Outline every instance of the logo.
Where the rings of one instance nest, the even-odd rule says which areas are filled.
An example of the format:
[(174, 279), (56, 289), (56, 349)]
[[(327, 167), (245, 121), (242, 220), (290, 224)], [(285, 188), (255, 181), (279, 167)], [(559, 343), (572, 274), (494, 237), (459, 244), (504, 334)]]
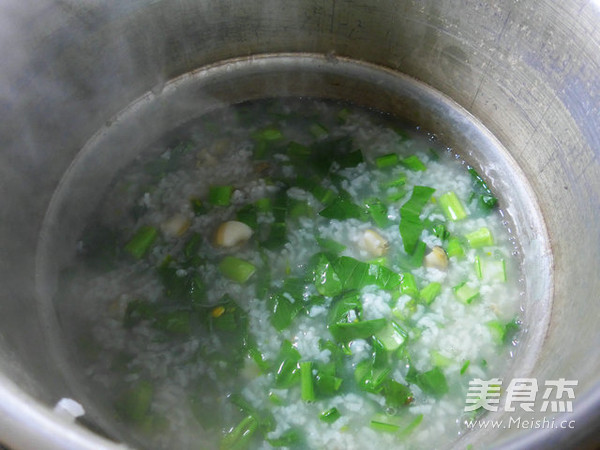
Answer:
[[(543, 385), (534, 378), (513, 378), (506, 387), (505, 392), (502, 392), (503, 380), (496, 378), (485, 380), (475, 378), (469, 382), (464, 411), (474, 413), (485, 410), (495, 412), (502, 405), (505, 412), (543, 412), (560, 413), (573, 411), (573, 401), (575, 397), (575, 388), (578, 384), (578, 380), (568, 380), (561, 378), (554, 380), (546, 380)], [(520, 417), (510, 417), (507, 425), (501, 420), (468, 420), (465, 425), (469, 428), (574, 428), (574, 421), (558, 421), (549, 418), (524, 420)], [(504, 397), (501, 403), (501, 393)]]

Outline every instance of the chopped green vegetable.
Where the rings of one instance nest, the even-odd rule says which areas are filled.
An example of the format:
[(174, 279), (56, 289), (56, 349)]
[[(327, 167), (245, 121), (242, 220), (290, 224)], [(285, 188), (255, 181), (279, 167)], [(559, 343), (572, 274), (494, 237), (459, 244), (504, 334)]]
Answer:
[(254, 230), (258, 229), (258, 214), (256, 205), (248, 204), (239, 209), (236, 214), (237, 221), (244, 223)]
[(253, 416), (247, 416), (234, 428), (225, 435), (221, 441), (219, 448), (221, 450), (242, 450), (248, 448), (250, 441), (257, 430), (259, 425), (258, 420)]
[(401, 164), (411, 170), (416, 171), (425, 171), (426, 167), (424, 163), (415, 155), (412, 155), (403, 159), (401, 162)]
[(162, 313), (156, 317), (153, 323), (153, 326), (158, 329), (173, 334), (189, 334), (191, 330), (191, 319), (190, 312), (185, 310), (176, 310)]
[(406, 196), (407, 192), (403, 189), (399, 188), (395, 190), (394, 191), (387, 194), (386, 199), (388, 203), (393, 204), (397, 202)]
[(366, 392), (377, 393), (381, 392), (387, 379), (391, 372), (391, 367), (388, 365), (376, 365), (374, 359), (366, 359), (357, 364), (354, 374), (355, 380), (360, 389), (366, 391)]
[(253, 139), (261, 141), (273, 141), (282, 140), (283, 136), (282, 132), (277, 128), (273, 127), (269, 127), (258, 131), (253, 134)]
[(137, 259), (141, 259), (149, 250), (158, 236), (158, 231), (155, 227), (149, 226), (141, 226), (136, 232), (130, 241), (125, 245), (125, 250)]
[(486, 323), (486, 325), (490, 331), (496, 343), (499, 345), (507, 344), (513, 339), (515, 334), (519, 331), (519, 325), (517, 321), (513, 320), (505, 324), (497, 320), (491, 320)]
[[(336, 376), (332, 373), (327, 373), (323, 371), (318, 371), (315, 377), (315, 388), (316, 392), (318, 392), (320, 396), (327, 396), (334, 395), (339, 389), (343, 383), (343, 379)], [(335, 373), (335, 365), (333, 371)]]
[(379, 228), (386, 228), (390, 222), (387, 215), (387, 207), (378, 198), (372, 198), (365, 201), (365, 207), (371, 217), (375, 223)]
[(457, 299), (463, 303), (469, 304), (475, 299), (479, 297), (480, 294), (478, 289), (472, 287), (465, 282), (463, 282), (453, 288), (454, 289), (454, 293)]
[(312, 362), (302, 362), (298, 365), (300, 366), (301, 390), (301, 397), (303, 401), (308, 402), (312, 402), (316, 399), (313, 380), (312, 367)]
[(420, 291), (420, 298), (426, 305), (430, 305), (433, 301), (439, 294), (441, 291), (441, 284), (438, 282), (432, 282), (429, 284)]
[(398, 165), (399, 161), (398, 155), (395, 153), (392, 153), (384, 155), (375, 158), (375, 161), (376, 167), (380, 169), (394, 166)]
[(337, 408), (334, 407), (332, 408), (322, 412), (319, 417), (321, 421), (331, 424), (338, 420), (341, 416), (341, 415)]
[(425, 393), (438, 398), (446, 394), (449, 390), (445, 375), (441, 369), (437, 366), (426, 372), (421, 373), (416, 376), (416, 383)]
[(256, 267), (251, 263), (240, 258), (231, 256), (227, 256), (219, 263), (219, 268), (222, 274), (231, 280), (241, 284), (246, 283), (249, 279), (256, 271)]
[(267, 249), (271, 250), (275, 250), (279, 249), (284, 246), (288, 239), (287, 236), (287, 226), (284, 221), (280, 221), (272, 224), (268, 235), (265, 239), (261, 241), (261, 245)]
[(290, 294), (275, 294), (270, 296), (268, 302), (269, 308), (272, 312), (270, 319), (270, 321), (276, 330), (281, 331), (289, 327), (298, 313), (302, 308), (301, 300), (288, 298)]
[(475, 258), (475, 273), (479, 279), (484, 279), (487, 281), (495, 281), (506, 282), (506, 272), (504, 259), (497, 260), (490, 257), (480, 257), (478, 254)]
[(230, 206), (231, 197), (233, 192), (233, 186), (210, 186), (209, 191), (208, 197), (209, 201), (212, 205), (219, 206)]
[(399, 436), (401, 437), (405, 437), (411, 434), (414, 430), (416, 428), (420, 425), (423, 419), (423, 414), (418, 414), (406, 427), (406, 428), (401, 431), (400, 430)]
[(356, 150), (348, 153), (340, 154), (336, 160), (340, 167), (340, 168), (344, 168), (355, 167), (364, 161), (363, 155), (361, 150)]
[(467, 217), (467, 214), (460, 200), (454, 192), (452, 191), (446, 193), (439, 197), (438, 201), (443, 211), (447, 218), (453, 221), (458, 221), (463, 219)]
[(320, 216), (330, 219), (345, 220), (353, 218), (363, 219), (365, 214), (362, 208), (346, 198), (339, 197), (319, 212)]
[(203, 241), (203, 237), (201, 233), (194, 232), (186, 242), (183, 249), (184, 256), (187, 258), (192, 258), (196, 256), (201, 246)]
[(409, 388), (409, 387), (394, 380), (390, 379), (385, 383), (382, 393), (386, 401), (386, 405), (391, 408), (397, 408), (401, 407), (406, 406), (413, 402), (414, 398), (412, 393)]
[(202, 200), (198, 198), (191, 198), (190, 201), (190, 205), (195, 216), (199, 216), (204, 215), (207, 211), (207, 209)]
[(298, 364), (301, 357), (300, 353), (294, 348), (289, 340), (284, 340), (281, 347), (280, 352), (277, 358), (278, 363), (277, 370), (275, 374), (275, 385), (279, 388), (289, 388), (297, 382), (300, 376)]
[(265, 212), (270, 212), (272, 208), (272, 204), (271, 200), (267, 197), (259, 199), (254, 203), (258, 211)]
[(430, 199), (435, 189), (423, 186), (415, 186), (409, 200), (401, 207), (400, 211), (401, 219), (399, 227), (405, 251), (410, 255), (414, 253), (422, 231), (424, 226), (420, 219), (420, 215), (424, 206)]
[(455, 257), (460, 258), (464, 256), (464, 250), (458, 238), (450, 238), (448, 242), (446, 252), (449, 258), (450, 257)]
[(394, 351), (398, 349), (401, 345), (405, 343), (408, 336), (408, 333), (403, 329), (394, 321), (390, 321), (385, 327), (376, 333), (375, 332), (375, 337), (380, 341), (386, 351)]
[(470, 167), (469, 166), (468, 170), (472, 177), (474, 185), (474, 190), (478, 198), (478, 204), (481, 209), (485, 211), (489, 211), (493, 209), (497, 204), (498, 200), (493, 194), (488, 186), (481, 176), (476, 172), (474, 168)]
[(316, 138), (314, 139), (322, 139), (328, 136), (329, 132), (326, 127), (321, 124), (317, 123), (314, 123), (310, 125), (309, 130), (311, 134)]
[(374, 430), (384, 432), (395, 433), (399, 431), (401, 426), (398, 422), (396, 417), (379, 414), (376, 417), (371, 420), (370, 425)]
[(141, 380), (130, 389), (120, 396), (116, 402), (115, 407), (120, 416), (131, 423), (138, 424), (142, 423), (150, 411), (150, 408), (154, 394), (154, 388), (152, 383), (146, 380)]
[(374, 319), (372, 320), (361, 321), (349, 323), (338, 323), (329, 326), (329, 330), (336, 341), (346, 343), (356, 339), (365, 339), (370, 337), (386, 326), (386, 319)]
[(408, 295), (413, 298), (418, 298), (419, 294), (419, 290), (416, 283), (415, 277), (410, 273), (404, 273), (400, 285), (400, 290), (402, 294)]
[(439, 351), (434, 350), (430, 352), (431, 360), (432, 364), (435, 366), (442, 368), (447, 367), (452, 364), (453, 360), (450, 358), (440, 353)]
[(303, 448), (303, 435), (300, 429), (292, 428), (283, 433), (279, 438), (273, 439), (266, 439), (269, 444), (274, 447), (299, 448)]
[(141, 300), (136, 299), (129, 302), (126, 307), (123, 322), (124, 328), (131, 328), (139, 323), (143, 320), (150, 320), (154, 318), (158, 308), (156, 304)]
[(493, 237), (490, 231), (486, 226), (465, 235), (465, 237), (472, 248), (479, 248), (493, 245), (494, 243)]
[(327, 255), (323, 253), (319, 253), (312, 258), (312, 279), (318, 292), (322, 295), (329, 296), (335, 296), (342, 292), (342, 281), (334, 268), (331, 261)]
[(316, 240), (319, 245), (324, 251), (334, 253), (332, 254), (337, 254), (341, 252), (347, 248), (343, 245), (333, 240), (334, 239), (316, 237)]
[(466, 360), (464, 364), (461, 366), (460, 373), (462, 376), (465, 373), (470, 365), (470, 360)]

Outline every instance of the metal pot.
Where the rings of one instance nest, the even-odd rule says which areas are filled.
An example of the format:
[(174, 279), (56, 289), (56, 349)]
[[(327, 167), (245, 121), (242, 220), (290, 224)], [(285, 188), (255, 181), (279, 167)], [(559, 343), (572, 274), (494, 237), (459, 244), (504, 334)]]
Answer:
[[(88, 158), (89, 173), (91, 186), (98, 187), (103, 174), (115, 170), (108, 155), (93, 151), (99, 138), (126, 139), (128, 125), (151, 129), (147, 123), (182, 120), (198, 106), (181, 101), (175, 110), (160, 98), (187, 98), (190, 91), (205, 109), (216, 103), (276, 94), (338, 96), (410, 116), (459, 149), (494, 180), (494, 186), (510, 193), (502, 198), (522, 240), (528, 274), (527, 333), (510, 374), (542, 380), (578, 380), (573, 412), (556, 417), (573, 424), (573, 428), (505, 429), (469, 433), (466, 442), (512, 447), (578, 447), (597, 444), (600, 419), (599, 332), (596, 322), (600, 309), (597, 294), (600, 288), (596, 265), (600, 262), (600, 234), (596, 225), (600, 212), (600, 82), (600, 12), (595, 2), (539, 2), (503, 0), (489, 4), (468, 0), (359, 2), (352, 0), (322, 1), (129, 1), (110, 6), (94, 2), (0, 1), (0, 197), (2, 204), (0, 236), (0, 441), (14, 448), (114, 448), (117, 444), (51, 410), (60, 398), (78, 396), (55, 352), (55, 324), (48, 320), (49, 260), (59, 266), (72, 235), (50, 245), (41, 236), (53, 194), (67, 188), (68, 182), (59, 183), (73, 161)], [(85, 220), (85, 201), (54, 213), (56, 222)], [(463, 126), (465, 118), (477, 125), (475, 133)], [(527, 419), (542, 419), (543, 412), (527, 413)], [(124, 165), (128, 155), (117, 158)]]

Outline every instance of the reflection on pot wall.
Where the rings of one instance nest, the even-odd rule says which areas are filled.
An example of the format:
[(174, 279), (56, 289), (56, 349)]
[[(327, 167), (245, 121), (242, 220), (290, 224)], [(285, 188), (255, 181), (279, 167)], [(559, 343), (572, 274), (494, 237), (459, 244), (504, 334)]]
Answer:
[[(35, 253), (41, 223), (51, 196), (65, 170), (87, 140), (129, 103), (148, 91), (160, 92), (166, 81), (204, 65), (231, 58), (278, 52), (304, 52), (352, 58), (392, 68), (415, 78), (444, 93), (480, 120), (502, 143), (528, 177), (546, 222), (554, 260), (553, 307), (550, 328), (533, 373), (540, 379), (579, 379), (578, 396), (574, 409), (578, 425), (573, 433), (564, 433), (565, 439), (581, 436), (597, 415), (599, 334), (595, 322), (599, 306), (595, 300), (600, 287), (596, 267), (599, 260), (600, 236), (596, 227), (600, 210), (599, 130), (600, 14), (596, 3), (583, 1), (555, 2), (499, 1), (489, 4), (473, 1), (390, 1), (372, 2), (342, 1), (269, 1), (264, 2), (212, 1), (129, 1), (110, 6), (94, 2), (4, 1), (0, 4), (0, 118), (0, 196), (3, 205), (0, 226), (0, 350), (2, 369), (0, 439), (17, 447), (32, 447), (32, 442), (42, 442), (48, 447), (72, 444), (99, 448), (84, 431), (64, 435), (66, 425), (53, 422), (43, 405), (52, 405), (69, 391), (47, 353), (34, 293)], [(525, 439), (556, 439), (552, 430), (542, 433), (526, 433)]]

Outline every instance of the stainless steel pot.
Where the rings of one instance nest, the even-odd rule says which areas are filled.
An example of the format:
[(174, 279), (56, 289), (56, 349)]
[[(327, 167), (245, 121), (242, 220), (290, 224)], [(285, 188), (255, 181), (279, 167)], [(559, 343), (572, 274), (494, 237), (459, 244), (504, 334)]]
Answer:
[[(469, 434), (467, 441), (510, 447), (578, 447), (597, 444), (600, 419), (600, 331), (595, 322), (600, 313), (598, 266), (600, 259), (600, 234), (596, 222), (600, 215), (600, 26), (599, 5), (584, 1), (497, 1), (491, 4), (467, 0), (443, 1), (265, 0), (261, 2), (231, 0), (209, 1), (128, 1), (113, 5), (89, 1), (0, 1), (0, 193), (2, 217), (0, 231), (0, 442), (15, 448), (113, 448), (116, 444), (51, 411), (58, 398), (77, 396), (53, 350), (55, 329), (46, 316), (49, 305), (38, 285), (47, 273), (40, 264), (40, 233), (52, 196), (68, 167), (95, 132), (102, 133), (138, 114), (138, 126), (144, 127), (143, 113), (155, 120), (191, 111), (189, 103), (175, 113), (146, 107), (147, 100), (184, 91), (189, 71), (206, 82), (198, 96), (224, 101), (285, 93), (346, 97), (397, 112), (411, 105), (414, 117), (457, 146), (490, 174), (497, 186), (519, 187), (517, 194), (504, 198), (530, 255), (525, 261), (537, 278), (529, 280), (528, 331), (512, 374), (546, 380), (562, 378), (579, 380), (572, 413), (558, 419), (573, 421), (574, 429), (501, 429)], [(495, 137), (484, 130), (476, 136), (461, 132), (460, 119), (443, 119), (443, 110), (433, 106), (453, 103), (453, 111), (478, 119)], [(432, 102), (411, 101), (398, 72), (427, 85)], [(502, 151), (470, 151), (469, 138), (486, 139)], [(46, 263), (55, 255), (42, 245)], [(56, 249), (57, 266), (61, 258), (59, 245)], [(137, 99), (124, 113), (117, 114)]]

